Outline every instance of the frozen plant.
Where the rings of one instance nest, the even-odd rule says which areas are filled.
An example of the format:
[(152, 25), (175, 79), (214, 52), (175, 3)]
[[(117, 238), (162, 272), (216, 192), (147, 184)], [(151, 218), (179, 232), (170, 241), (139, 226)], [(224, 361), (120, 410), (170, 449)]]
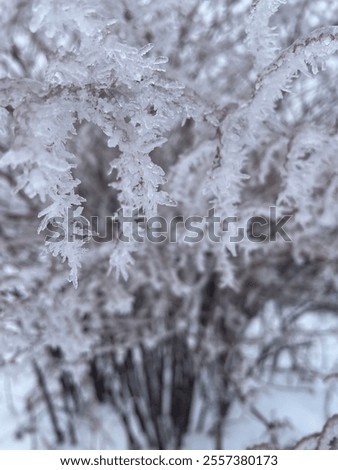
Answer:
[[(81, 447), (186, 448), (197, 432), (205, 437), (205, 445), (226, 446), (227, 430), (236, 407), (254, 419), (264, 435), (265, 445), (275, 448), (302, 446), (309, 448), (332, 447), (337, 429), (333, 417), (320, 436), (302, 438), (296, 423), (287, 421), (276, 400), (277, 419), (259, 401), (278, 386), (286, 387), (291, 398), (298, 387), (326, 395), (326, 405), (318, 409), (319, 427), (336, 412), (332, 399), (337, 362), (329, 352), (337, 326), (338, 208), (336, 85), (338, 38), (338, 8), (334, 2), (300, 0), (197, 0), (157, 2), (153, 0), (19, 0), (0, 0), (0, 257), (1, 261), (0, 290), (0, 363), (5, 375), (22, 374), (28, 392), (19, 407), (25, 407), (24, 418), (13, 422), (17, 438), (31, 437), (33, 447), (77, 446)], [(186, 243), (183, 223), (177, 225), (176, 242), (120, 241), (133, 235), (131, 223), (116, 228), (115, 214), (134, 215), (148, 219), (159, 215), (165, 222), (202, 216), (200, 241)], [(117, 442), (103, 418), (103, 409), (123, 432), (124, 442)], [(210, 238), (210, 210), (216, 220), (231, 222), (214, 226), (216, 242)], [(261, 434), (237, 445), (256, 447), (262, 442)], [(287, 220), (288, 241), (280, 235), (279, 220)], [(146, 234), (147, 226), (139, 222), (140, 234)], [(79, 219), (97, 223), (79, 226)], [(95, 445), (90, 439), (91, 433), (98, 437)]]

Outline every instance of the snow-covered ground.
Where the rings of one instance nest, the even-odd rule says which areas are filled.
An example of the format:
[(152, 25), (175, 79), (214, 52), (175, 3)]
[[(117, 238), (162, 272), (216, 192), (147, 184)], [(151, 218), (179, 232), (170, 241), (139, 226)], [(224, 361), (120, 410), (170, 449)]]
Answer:
[[(284, 423), (285, 427), (277, 431), (280, 442), (285, 446), (291, 445), (305, 435), (320, 431), (326, 419), (338, 410), (338, 394), (333, 390), (328, 398), (328, 384), (317, 381), (313, 391), (304, 389), (294, 390), (287, 387), (272, 387), (259, 394), (255, 407), (268, 419)], [(19, 439), (15, 437), (20, 423), (26, 422), (27, 418), (25, 407), (25, 403), (28, 391), (32, 385), (32, 376), (28, 370), (26, 375), (15, 376), (2, 373), (0, 381), (0, 449), (32, 449), (37, 445), (33, 438), (28, 433)], [(126, 435), (117, 417), (109, 406), (95, 405), (95, 422), (92, 429), (88, 429), (88, 423), (78, 430), (79, 448), (94, 449), (125, 449), (127, 445)], [(252, 413), (237, 404), (232, 407), (224, 430), (224, 438), (223, 445), (224, 449), (243, 449), (269, 440), (266, 428)], [(215, 441), (206, 433), (197, 433), (191, 432), (185, 440), (184, 449), (212, 449)], [(46, 422), (46, 437), (50, 434), (51, 430), (48, 422)]]

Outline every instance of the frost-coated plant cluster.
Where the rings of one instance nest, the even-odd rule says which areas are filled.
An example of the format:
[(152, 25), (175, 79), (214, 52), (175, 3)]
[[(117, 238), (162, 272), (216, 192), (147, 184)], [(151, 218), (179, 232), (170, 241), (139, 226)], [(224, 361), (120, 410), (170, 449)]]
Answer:
[[(337, 406), (338, 349), (334, 341), (338, 330), (338, 205), (337, 137), (338, 5), (328, 0), (185, 0), (72, 0), (0, 0), (0, 370), (4, 384), (3, 414), (8, 417), (0, 446), (44, 448), (154, 448), (225, 447), (338, 449)], [(158, 216), (165, 221), (202, 217), (202, 239), (197, 243), (184, 241), (184, 224), (178, 224), (175, 242), (123, 241), (119, 235), (130, 236), (136, 224), (124, 223), (107, 238), (106, 231), (116, 225), (116, 213), (148, 220)], [(305, 400), (316, 396), (315, 418), (296, 416), (298, 394)], [(214, 225), (216, 242), (210, 239), (210, 211), (221, 224)], [(280, 236), (278, 221), (285, 217), (289, 240)], [(251, 423), (253, 431), (244, 433), (239, 424)], [(252, 236), (235, 237), (244, 227)], [(147, 222), (137, 224), (141, 233), (147, 231)], [(88, 227), (78, 223), (82, 220), (97, 222)], [(272, 207), (278, 220), (270, 221)]]

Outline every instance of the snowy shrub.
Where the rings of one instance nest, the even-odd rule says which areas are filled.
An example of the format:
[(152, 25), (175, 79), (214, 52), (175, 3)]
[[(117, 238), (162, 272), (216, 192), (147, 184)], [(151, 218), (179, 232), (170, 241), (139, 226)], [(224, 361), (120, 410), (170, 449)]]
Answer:
[[(202, 440), (204, 447), (227, 447), (276, 448), (336, 448), (336, 408), (337, 348), (333, 339), (337, 330), (338, 252), (337, 96), (336, 83), (338, 40), (338, 8), (335, 2), (297, 0), (197, 0), (157, 2), (153, 0), (12, 0), (0, 0), (0, 245), (1, 272), (0, 283), (0, 360), (9, 406), (6, 439), (0, 446), (111, 448), (187, 448)], [(297, 395), (308, 401), (311, 394), (316, 397), (316, 415), (310, 419), (315, 433), (324, 426), (322, 433), (310, 435), (305, 418), (294, 413)], [(17, 403), (10, 403), (11, 376), (21, 377), (23, 392)], [(251, 435), (232, 424), (235, 420), (255, 426)], [(282, 388), (287, 396), (284, 407), (278, 394)], [(11, 416), (14, 406), (20, 417)]]

